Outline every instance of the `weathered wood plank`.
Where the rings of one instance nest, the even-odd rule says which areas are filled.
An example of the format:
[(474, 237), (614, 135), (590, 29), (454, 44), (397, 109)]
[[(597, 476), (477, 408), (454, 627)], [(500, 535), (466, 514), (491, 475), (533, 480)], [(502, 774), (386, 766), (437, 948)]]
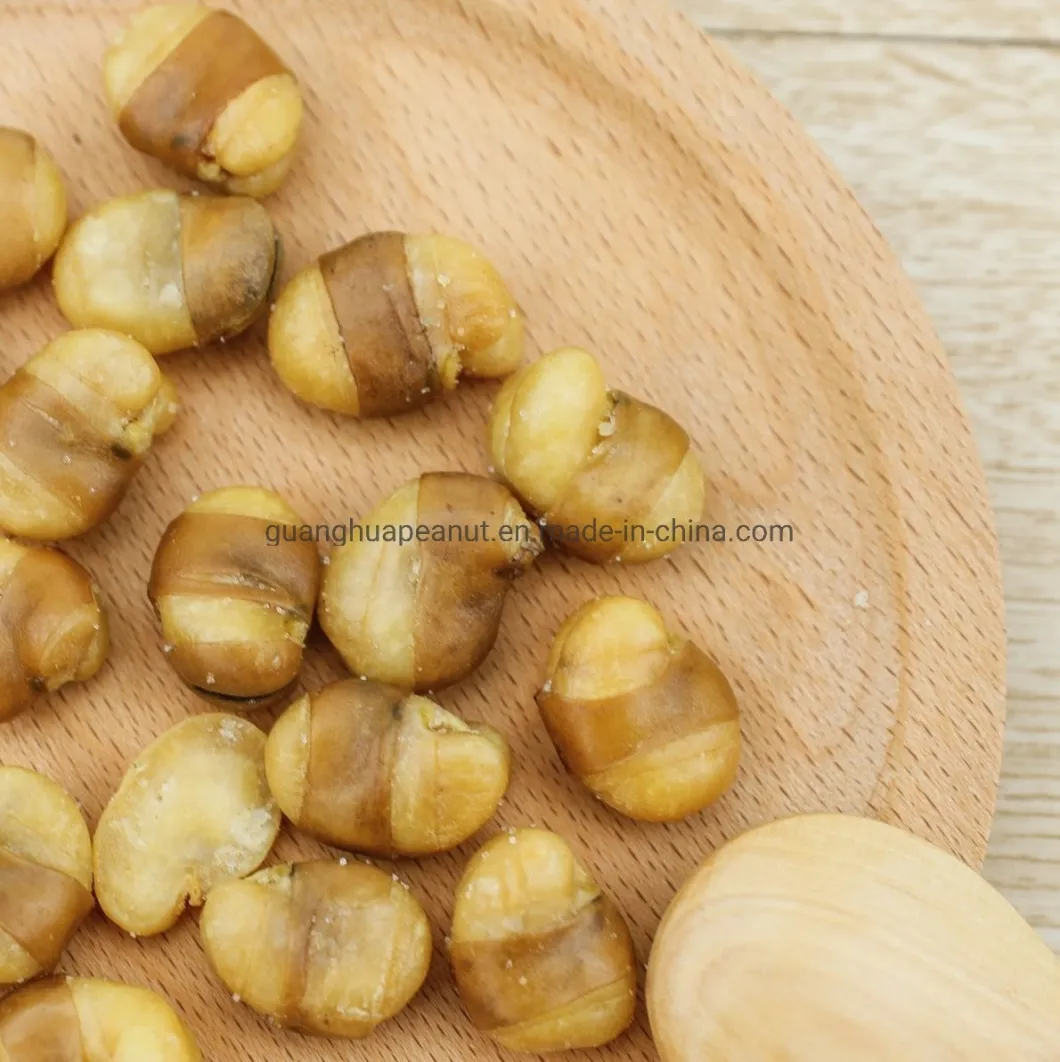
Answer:
[(711, 30), (761, 31), (769, 33), (810, 33), (965, 38), (992, 40), (1060, 40), (1060, 7), (1051, 0), (889, 0), (884, 3), (875, 0), (675, 0), (678, 6), (701, 25)]

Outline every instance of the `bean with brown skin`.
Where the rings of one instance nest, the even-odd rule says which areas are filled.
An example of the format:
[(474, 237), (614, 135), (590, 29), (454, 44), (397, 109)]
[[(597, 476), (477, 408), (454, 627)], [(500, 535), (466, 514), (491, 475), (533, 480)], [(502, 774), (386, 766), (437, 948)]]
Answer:
[(336, 683), (303, 697), (290, 706), (271, 729), (266, 749), (266, 768), (269, 786), (286, 816), (299, 828), (342, 848), (388, 856), (421, 856), (448, 850), (466, 841), (494, 814), (508, 785), (510, 757), (505, 739), (486, 725), (465, 723), (430, 700), (378, 683), (354, 679)]
[(130, 335), (157, 356), (234, 337), (252, 325), (268, 308), (280, 263), (280, 239), (268, 213), (262, 205), (246, 197), (225, 198), (179, 194), (168, 190), (154, 190), (105, 201), (75, 222), (56, 256), (53, 279), (60, 309), (76, 328), (108, 328)]
[[(668, 531), (674, 525), (681, 529), (700, 519), (704, 504), (704, 477), (685, 430), (660, 409), (607, 386), (597, 360), (585, 350), (565, 347), (539, 359), (506, 381), (494, 404), (489, 425), (489, 447), (498, 476), (512, 488), (531, 514), (544, 520), (559, 547), (592, 563), (639, 563), (666, 555), (681, 545), (681, 537)], [(657, 536), (659, 526), (668, 530)]]
[(148, 351), (127, 336), (100, 330), (68, 332), (46, 346), (0, 387), (0, 529), (14, 535), (43, 540), (65, 539), (84, 533), (107, 518), (119, 504), (155, 438), (171, 426), (178, 409), (175, 387), (161, 372)]
[(200, 696), (226, 708), (257, 709), (281, 698), (297, 680), (318, 591), (320, 562), (314, 543), (288, 540), (280, 533), (270, 545), (269, 531), (301, 527), (301, 518), (279, 494), (256, 487), (228, 487), (202, 495), (167, 528), (154, 559), (148, 593), (162, 624), (167, 660), (182, 680)]
[[(432, 473), (406, 484), (365, 518), (349, 543), (333, 552), (322, 582), (319, 610), (321, 626), (354, 674), (418, 692), (430, 692), (459, 681), (477, 668), (492, 649), (498, 633), (504, 601), (513, 579), (528, 569), (542, 548), (539, 533), (506, 487), (485, 478), (462, 473)], [(402, 527), (409, 541), (399, 540)]]
[(547, 667), (546, 683), (536, 697), (545, 725), (566, 764), (598, 798), (625, 815), (645, 821), (675, 821), (697, 813), (721, 797), (735, 781), (741, 750), (739, 711), (734, 691), (715, 661), (687, 639), (670, 633), (661, 614), (646, 602), (629, 597), (611, 596), (587, 603), (567, 620), (555, 638)]
[(303, 115), (302, 96), (296, 78), (274, 51), (239, 16), (195, 2), (162, 3), (142, 10), (130, 20), (104, 57), (104, 82), (108, 102), (125, 138), (137, 149), (156, 158), (177, 171), (231, 193), (264, 197), (281, 185), (293, 162)]
[(420, 904), (397, 877), (365, 864), (321, 861), (271, 867), (243, 880), (218, 885), (208, 895), (199, 927), (208, 960), (233, 996), (281, 1025), (314, 1034), (361, 1039), (403, 1009), (422, 986), (432, 957), (430, 927)]
[(27, 709), (40, 694), (55, 691), (68, 682), (88, 680), (99, 671), (109, 652), (109, 626), (106, 610), (90, 574), (81, 565), (57, 550), (19, 544), (0, 536), (0, 721), (10, 719)]
[(0, 1061), (5, 1062), (131, 1062), (132, 1058), (160, 1062), (202, 1062), (194, 1037), (164, 998), (144, 988), (90, 978), (56, 977), (30, 985), (6, 997), (0, 1005)]
[(91, 840), (88, 827), (76, 803), (59, 785), (42, 775), (22, 767), (0, 766), (0, 985), (18, 984), (54, 969), (66, 945), (93, 906)]
[(326, 255), (297, 275), (279, 296), (270, 323), (269, 346), (273, 365), (286, 386), (306, 403), (360, 418), (394, 416), (417, 409), (457, 386), (462, 373), (474, 378), (500, 378), (515, 371), (523, 357), (523, 320), (511, 294), (489, 260), (463, 241), (440, 235), (417, 236), (388, 232), (370, 234)]
[(597, 886), (563, 839), (545, 830), (523, 829), (495, 837), (474, 856), (457, 888), (450, 942), (450, 959), (461, 998), (472, 1022), (508, 1050), (538, 1053), (600, 1046), (618, 1037), (633, 1020), (636, 994), (636, 963), (628, 927), (614, 904)]
[(67, 224), (67, 198), (62, 178), (50, 154), (34, 137), (24, 131), (0, 126), (0, 233), (4, 234), (0, 247), (0, 292), (14, 288), (32, 279), (55, 252)]

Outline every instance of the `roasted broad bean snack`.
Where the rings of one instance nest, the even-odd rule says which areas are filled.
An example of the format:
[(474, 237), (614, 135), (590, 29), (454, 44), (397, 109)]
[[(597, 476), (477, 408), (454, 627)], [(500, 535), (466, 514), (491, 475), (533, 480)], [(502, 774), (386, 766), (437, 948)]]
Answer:
[(63, 539), (82, 534), (106, 519), (118, 506), (156, 436), (170, 428), (178, 409), (176, 391), (147, 350), (130, 338), (107, 330), (69, 331), (46, 346), (0, 387), (0, 530), (33, 539)]
[(680, 544), (683, 529), (701, 518), (705, 495), (704, 478), (685, 431), (666, 413), (629, 395), (608, 389), (596, 358), (582, 349), (567, 348), (556, 351), (523, 369), (505, 383), (494, 405), (489, 426), (489, 445), (498, 475), (513, 489), (534, 516), (544, 518), (556, 543), (575, 555), (595, 563), (648, 561), (669, 553)]
[(181, 679), (200, 696), (229, 707), (258, 708), (282, 696), (297, 679), (318, 590), (320, 561), (315, 544), (280, 534), (283, 528), (302, 526), (298, 515), (279, 494), (256, 487), (230, 487), (204, 494), (167, 528), (154, 559), (148, 593), (161, 622), (167, 658)]
[(322, 583), (319, 611), (322, 628), (354, 674), (424, 693), (452, 684), (474, 671), (488, 655), (497, 637), (504, 600), (513, 578), (528, 569), (542, 548), (540, 535), (506, 487), (481, 477), (460, 473), (432, 473), (406, 484), (364, 519), (349, 543), (333, 552)]
[(0, 292), (16, 287), (32, 279), (56, 250), (67, 224), (67, 204), (65, 188), (60, 174), (50, 154), (27, 132), (0, 126), (0, 234)]
[(229, 192), (262, 197), (277, 189), (287, 175), (294, 157), (303, 115), (303, 102), (297, 80), (276, 53), (238, 16), (196, 2), (153, 5), (133, 17), (106, 53), (104, 64), (105, 91), (113, 114), (129, 144), (177, 171)]
[(247, 329), (267, 308), (280, 263), (280, 240), (266, 209), (252, 199), (183, 195), (167, 190), (154, 190), (103, 202), (73, 225), (56, 258), (52, 279), (61, 311), (76, 328), (102, 327), (128, 334), (157, 356), (233, 337)]
[(0, 721), (8, 720), (28, 708), (39, 694), (55, 691), (70, 681), (83, 681), (98, 673), (109, 652), (109, 622), (100, 594), (89, 573), (78, 563), (57, 550), (35, 546), (25, 546), (0, 536)]
[(265, 734), (244, 719), (230, 715), (216, 714), (191, 717), (163, 734), (136, 759), (101, 816), (94, 839), (95, 892), (101, 909), (113, 922), (133, 935), (146, 936), (163, 932), (174, 925), (187, 904), (200, 907), (213, 885), (251, 873), (264, 862), (279, 832), (280, 813), (267, 787), (264, 766)]
[(53, 969), (67, 943), (92, 907), (92, 851), (89, 830), (77, 805), (59, 785), (44, 776), (24, 768), (0, 766), (0, 985), (18, 984)]
[(390, 232), (369, 235), (325, 256), (294, 277), (278, 299), (270, 323), (269, 345), (272, 362), (285, 385), (306, 403), (360, 418), (393, 416), (421, 407), (458, 384), (461, 374), (478, 378), (499, 378), (516, 371), (523, 354), (523, 319), (510, 293), (489, 260), (461, 240), (438, 235), (416, 236)]
[(600, 1046), (619, 1036), (633, 1020), (636, 991), (636, 963), (628, 927), (615, 905), (599, 889), (564, 840), (546, 830), (526, 829), (498, 836), (481, 849), (471, 861), (457, 889), (451, 934), (450, 958), (462, 1000), (472, 1022), (508, 1050), (537, 1053)]
[(546, 683), (536, 697), (548, 732), (569, 769), (601, 800), (626, 815), (646, 821), (674, 821), (696, 813), (719, 798), (733, 784), (739, 764), (741, 745), (738, 705), (731, 686), (715, 662), (691, 641), (667, 631), (662, 615), (646, 602), (628, 597), (612, 596), (588, 603), (571, 616), (556, 635), (548, 662)]
[(209, 962), (232, 995), (281, 1025), (319, 1035), (360, 1038), (403, 1009), (420, 989), (428, 971), (432, 949), (429, 924), (421, 905), (395, 876), (362, 863), (313, 861), (267, 868), (245, 880), (220, 884), (209, 893), (201, 918), (201, 936)]
[(0, 1002), (0, 1061), (7, 1062), (202, 1062), (193, 1036), (165, 999), (148, 989), (108, 981), (68, 977), (56, 977), (27, 986)]
[(354, 679), (333, 684), (297, 700), (277, 721), (265, 746), (268, 783), (282, 810), (295, 825), (338, 847), (381, 855), (420, 856), (454, 848), (480, 829), (494, 813), (509, 783), (509, 752), (504, 738), (487, 726), (465, 723), (430, 700), (382, 684)]

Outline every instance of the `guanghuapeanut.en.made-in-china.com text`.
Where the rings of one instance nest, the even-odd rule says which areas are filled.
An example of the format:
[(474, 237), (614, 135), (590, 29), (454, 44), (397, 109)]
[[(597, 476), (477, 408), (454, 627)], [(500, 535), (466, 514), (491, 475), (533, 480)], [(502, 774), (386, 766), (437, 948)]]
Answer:
[[(402, 523), (358, 523), (352, 520), (346, 523), (328, 524), (269, 524), (265, 530), (268, 545), (306, 541), (337, 546), (358, 542), (405, 544), (419, 543), (530, 543), (531, 529), (529, 524), (453, 523), (416, 524)], [(673, 521), (652, 526), (636, 523), (611, 524), (595, 521), (585, 524), (542, 523), (540, 529), (544, 539), (554, 545), (596, 543), (722, 544), (726, 543), (789, 544), (796, 540), (796, 527), (786, 523), (724, 525)]]

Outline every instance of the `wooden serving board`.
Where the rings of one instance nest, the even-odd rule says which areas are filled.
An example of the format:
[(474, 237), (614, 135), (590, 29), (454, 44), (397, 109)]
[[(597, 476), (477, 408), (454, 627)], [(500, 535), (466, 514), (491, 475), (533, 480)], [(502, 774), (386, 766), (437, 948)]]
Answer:
[[(287, 273), (369, 229), (444, 230), (478, 242), (508, 279), (527, 313), (532, 354), (566, 343), (598, 350), (614, 385), (658, 402), (690, 429), (712, 485), (708, 519), (731, 537), (642, 568), (602, 570), (552, 555), (512, 593), (498, 647), (479, 673), (439, 698), (450, 709), (500, 726), (512, 742), (516, 774), (496, 826), (539, 823), (565, 834), (629, 916), (641, 960), (667, 901), (705, 854), (744, 828), (799, 810), (861, 811), (909, 828), (977, 866), (986, 846), (999, 767), (1003, 718), (1003, 622), (996, 543), (978, 459), (943, 352), (892, 252), (807, 136), (747, 73), (659, 0), (247, 0), (233, 3), (284, 55), (303, 80), (309, 110), (302, 156), (288, 184), (268, 202), (287, 242)], [(116, 517), (69, 549), (94, 572), (112, 605), (113, 657), (99, 679), (58, 695), (0, 731), (0, 760), (42, 768), (71, 789), (93, 823), (133, 755), (173, 722), (204, 708), (167, 669), (144, 586), (161, 531), (194, 494), (236, 481), (280, 489), (310, 521), (347, 522), (421, 470), (488, 469), (482, 435), (493, 386), (473, 385), (427, 411), (389, 422), (357, 423), (300, 406), (270, 372), (260, 325), (238, 343), (164, 359), (184, 397), (179, 425), (161, 441)], [(737, 788), (713, 810), (681, 826), (640, 826), (609, 812), (563, 772), (532, 704), (552, 635), (565, 615), (593, 595), (617, 591), (643, 595), (718, 658), (740, 694), (747, 751)], [(101, 51), (138, 0), (7, 0), (0, 12), (0, 123), (28, 127), (50, 147), (68, 179), (75, 214), (108, 196), (180, 181), (124, 145), (99, 91)], [(350, 1047), (278, 1031), (227, 997), (206, 968), (191, 915), (166, 937), (133, 942), (95, 914), (70, 947), (64, 969), (146, 983), (173, 998), (214, 1062), (267, 1058), (339, 1060)], [(463, 1016), (441, 950), (455, 882), (474, 845), (448, 855), (396, 866), (428, 908), (439, 948), (427, 986), (406, 1012), (354, 1050), (361, 1059), (461, 1060), (499, 1057)], [(0, 302), (0, 369), (6, 376), (64, 326), (45, 278)], [(642, 1008), (634, 1031), (594, 1057), (632, 1062), (653, 1057)], [(315, 632), (303, 680), (310, 689), (342, 674), (337, 658)], [(792, 525), (794, 543), (733, 542), (739, 525)], [(273, 858), (321, 855), (323, 848), (287, 830)]]

